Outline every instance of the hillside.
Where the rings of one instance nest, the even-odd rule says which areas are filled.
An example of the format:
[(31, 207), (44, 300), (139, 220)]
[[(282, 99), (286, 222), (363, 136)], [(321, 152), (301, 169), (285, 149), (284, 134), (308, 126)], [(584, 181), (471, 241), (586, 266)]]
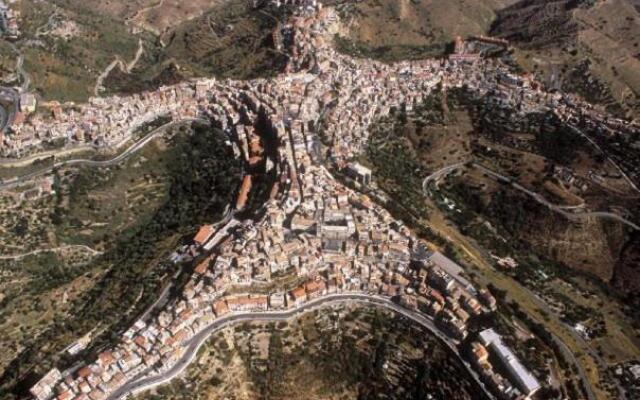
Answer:
[(0, 53), (5, 56), (0, 64), (0, 79), (7, 85), (16, 85), (16, 59), (20, 53), (24, 56), (24, 68), (30, 79), (30, 89), (46, 100), (84, 102), (91, 96), (138, 92), (177, 82), (193, 76), (213, 76), (245, 79), (268, 75), (280, 70), (286, 60), (286, 56), (274, 50), (270, 35), (277, 25), (284, 10), (266, 7), (254, 9), (251, 2), (244, 0), (197, 0), (186, 2), (174, 0), (99, 1), (55, 0), (48, 2), (33, 0), (19, 0), (14, 6), (22, 15), (21, 36), (11, 44), (0, 38)]
[(532, 0), (454, 1), (366, 0), (358, 3), (344, 2), (339, 6), (346, 21), (338, 37), (337, 45), (342, 51), (361, 57), (371, 57), (386, 61), (442, 56), (447, 53), (454, 38), (459, 35), (463, 37), (481, 34), (505, 37), (514, 45), (511, 56), (521, 68), (535, 73), (550, 88), (574, 92), (595, 103), (601, 104), (619, 115), (640, 116), (640, 5), (637, 0), (555, 0)]
[[(82, 101), (95, 93), (107, 94), (145, 90), (193, 76), (212, 75), (244, 79), (271, 74), (282, 69), (286, 57), (274, 50), (269, 36), (280, 19), (281, 10), (253, 9), (246, 0), (188, 1), (166, 0), (102, 1), (56, 0), (49, 2), (22, 0), (16, 4), (24, 16), (23, 37), (16, 43), (25, 56), (25, 67), (32, 79), (32, 88), (46, 99)], [(369, 0), (359, 1), (325, 0), (329, 4), (337, 4), (344, 22), (337, 37), (338, 48), (353, 55), (389, 61), (441, 56), (447, 53), (454, 37), (487, 34), (508, 38), (514, 45), (513, 57), (522, 68), (534, 72), (550, 87), (577, 93), (592, 102), (601, 104), (619, 115), (640, 116), (640, 3), (636, 0), (519, 0), (454, 0), (445, 2), (433, 0)], [(0, 67), (7, 82), (13, 80), (15, 61), (11, 51), (6, 48), (7, 60)], [(108, 67), (115, 61), (123, 62), (109, 71)], [(133, 68), (124, 72), (122, 65), (130, 63)], [(133, 63), (140, 48), (142, 52), (137, 63)], [(103, 74), (107, 76), (103, 81), (97, 78)]]
[(283, 10), (269, 7), (254, 9), (249, 2), (242, 0), (231, 0), (222, 5), (216, 6), (200, 17), (190, 20), (167, 33), (163, 38), (167, 46), (162, 51), (165, 58), (173, 60), (197, 75), (210, 75), (240, 79), (249, 79), (270, 74), (283, 68), (287, 58), (283, 53), (275, 50), (271, 33), (276, 29), (284, 14)]
[[(469, 95), (462, 92), (448, 94), (449, 115), (438, 106), (443, 100), (441, 92), (435, 92), (404, 121), (399, 116), (380, 122), (374, 129), (368, 152), (369, 161), (375, 168), (379, 183), (388, 194), (399, 199), (405, 209), (418, 216), (430, 213), (421, 188), (424, 177), (446, 166), (474, 161), (489, 169), (514, 178), (519, 184), (566, 209), (577, 208), (583, 212), (590, 210), (610, 210), (635, 220), (638, 214), (637, 203), (639, 196), (624, 180), (614, 176), (612, 164), (600, 162), (599, 154), (581, 138), (574, 135), (555, 119), (538, 115), (530, 115), (523, 121), (489, 102), (490, 96), (466, 105)], [(500, 183), (482, 171), (470, 168), (464, 175), (438, 188), (444, 192), (434, 194), (436, 202), (454, 202), (461, 211), (447, 213), (448, 217), (462, 227), (464, 233), (475, 238), (492, 253), (505, 257), (511, 250), (511, 245), (536, 252), (542, 256), (611, 283), (623, 248), (632, 253), (634, 246), (629, 247), (629, 230), (620, 223), (594, 218), (566, 218), (518, 191)], [(610, 177), (596, 182), (588, 178), (591, 172)], [(389, 130), (394, 131), (393, 140), (389, 140)], [(494, 228), (487, 230), (484, 226), (485, 222)], [(625, 286), (632, 291), (631, 281)]]
[(140, 395), (142, 400), (232, 399), (241, 400), (255, 399), (292, 400), (387, 399), (391, 400), (420, 399), (480, 400), (484, 398), (452, 354), (426, 330), (386, 311), (366, 307), (337, 305), (333, 307), (301, 315), (287, 322), (246, 324), (228, 327), (212, 335), (208, 342), (198, 354), (198, 359), (185, 370), (185, 378)]
[[(476, 278), (490, 282), (515, 297), (525, 287), (550, 306), (544, 311), (571, 326), (581, 324), (594, 332), (593, 347), (605, 357), (607, 366), (635, 357), (640, 351), (637, 333), (639, 328), (637, 262), (640, 249), (637, 234), (629, 227), (613, 219), (585, 213), (595, 210), (612, 211), (638, 222), (638, 193), (613, 173), (612, 166), (603, 160), (594, 149), (552, 117), (539, 114), (523, 116), (495, 104), (490, 95), (473, 102), (471, 94), (449, 89), (447, 96), (437, 90), (410, 111), (399, 110), (372, 126), (367, 153), (360, 161), (373, 169), (374, 184), (390, 199), (383, 204), (396, 216), (443, 252), (468, 266)], [(508, 177), (539, 197), (534, 196), (489, 174), (488, 169)], [(589, 178), (591, 172), (607, 178), (598, 181)], [(540, 196), (555, 206), (551, 208), (539, 201)]]
[(146, 27), (159, 34), (156, 43), (146, 48), (144, 53), (135, 67), (128, 72), (118, 67), (110, 71), (103, 82), (107, 94), (133, 93), (156, 88), (163, 85), (174, 84), (186, 78), (194, 77), (213, 76), (221, 78), (248, 79), (272, 75), (283, 69), (287, 59), (285, 54), (276, 50), (271, 35), (284, 15), (285, 10), (266, 7), (255, 9), (246, 0), (230, 0), (222, 2), (211, 2), (206, 10), (202, 10), (193, 18), (171, 25), (163, 25), (161, 34), (154, 28)]
[(0, 346), (0, 399), (19, 398), (52, 364), (73, 362), (63, 350), (73, 341), (95, 328), (98, 333), (93, 342), (97, 347), (111, 341), (110, 332), (131, 323), (131, 319), (155, 301), (163, 287), (178, 278), (179, 272), (188, 273), (181, 265), (168, 262), (167, 255), (175, 249), (183, 236), (188, 235), (205, 222), (218, 221), (235, 194), (241, 165), (233, 155), (231, 147), (224, 145), (222, 132), (206, 126), (194, 125), (191, 129), (179, 130), (168, 140), (152, 145), (120, 165), (104, 169), (85, 167), (60, 171), (55, 195), (3, 212), (3, 230), (12, 229), (17, 237), (4, 235), (3, 240), (21, 243), (28, 239), (33, 248), (41, 248), (46, 240), (91, 246), (102, 251), (88, 262), (76, 256), (48, 252), (14, 260), (2, 260), (0, 266), (5, 272), (0, 281), (0, 291), (7, 296), (0, 298), (0, 327), (6, 335)]
[(524, 68), (538, 73), (549, 87), (575, 92), (592, 102), (603, 104), (612, 112), (629, 116), (638, 116), (640, 111), (640, 15), (638, 11), (638, 3), (627, 0), (607, 0), (603, 1), (573, 0), (548, 1), (544, 0), (523, 0), (498, 12), (490, 33), (511, 40), (516, 47), (515, 58)]
[(485, 33), (489, 30), (498, 10), (512, 3), (513, 0), (472, 1), (454, 0), (445, 2), (434, 0), (413, 1), (409, 0), (381, 0), (373, 1), (366, 1), (342, 4), (342, 15), (346, 17), (346, 23), (341, 36), (357, 49), (360, 55), (373, 57), (388, 61), (411, 58), (445, 55), (447, 47), (457, 35), (466, 36)]

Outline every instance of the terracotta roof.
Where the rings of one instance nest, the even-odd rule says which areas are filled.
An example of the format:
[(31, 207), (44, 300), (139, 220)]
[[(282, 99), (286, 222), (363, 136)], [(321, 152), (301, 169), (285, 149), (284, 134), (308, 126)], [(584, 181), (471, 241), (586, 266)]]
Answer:
[(200, 245), (205, 243), (215, 231), (214, 227), (211, 225), (205, 225), (200, 228), (198, 232), (195, 236), (193, 240), (195, 243), (200, 244)]
[(207, 270), (211, 261), (212, 261), (214, 257), (215, 256), (211, 255), (198, 264), (194, 270), (194, 272), (201, 275), (206, 273)]
[(67, 400), (72, 398), (73, 396), (73, 394), (68, 390), (66, 390), (64, 391), (58, 395), (56, 399), (59, 400)]
[(102, 365), (108, 365), (114, 362), (115, 361), (113, 356), (111, 352), (107, 351), (106, 351), (99, 354), (98, 357)]
[(306, 292), (304, 287), (301, 286), (294, 289), (290, 292), (291, 296), (296, 300), (300, 298), (302, 298), (306, 296)]
[(236, 208), (239, 210), (243, 209), (247, 201), (252, 185), (252, 175), (245, 175), (243, 179), (242, 185), (239, 192), (236, 204)]
[(224, 300), (220, 300), (213, 304), (214, 312), (215, 312), (217, 316), (228, 313), (229, 310), (227, 305), (225, 301)]
[(91, 370), (88, 366), (85, 366), (78, 371), (78, 377), (82, 378), (86, 378), (87, 376), (91, 375), (92, 371)]
[(307, 292), (312, 293), (325, 290), (326, 288), (324, 281), (311, 281), (306, 284), (306, 288)]
[(137, 336), (134, 340), (134, 341), (138, 346), (143, 347), (145, 346), (146, 342), (146, 338), (142, 336)]

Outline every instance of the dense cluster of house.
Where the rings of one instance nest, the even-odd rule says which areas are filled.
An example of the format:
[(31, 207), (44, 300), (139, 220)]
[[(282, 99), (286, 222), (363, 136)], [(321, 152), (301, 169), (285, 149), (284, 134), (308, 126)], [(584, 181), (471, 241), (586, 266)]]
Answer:
[[(345, 165), (361, 186), (371, 184), (371, 170), (349, 160), (363, 149), (371, 121), (403, 103), (409, 109), (439, 83), (446, 87), (467, 85), (479, 93), (497, 90), (504, 94), (503, 102), (519, 102), (525, 108), (561, 106), (561, 96), (540, 91), (530, 79), (511, 74), (498, 65), (478, 58), (408, 62), (389, 65), (369, 60), (355, 60), (334, 51), (330, 44), (339, 17), (331, 7), (310, 12), (305, 2), (304, 10), (291, 20), (288, 29), (295, 30), (290, 72), (274, 78), (244, 82), (207, 80), (186, 83), (126, 98), (93, 99), (88, 105), (54, 108), (53, 119), (34, 119), (17, 130), (17, 135), (65, 135), (76, 140), (97, 139), (110, 144), (124, 140), (137, 124), (167, 113), (177, 118), (205, 116), (232, 138), (237, 152), (250, 166), (266, 160), (267, 170), (275, 170), (278, 177), (265, 208), (264, 217), (254, 221), (231, 220), (223, 226), (204, 225), (193, 239), (200, 252), (192, 275), (181, 296), (171, 301), (158, 315), (149, 320), (140, 320), (123, 334), (119, 343), (82, 367), (62, 372), (54, 369), (30, 390), (37, 399), (99, 400), (113, 397), (124, 384), (167, 372), (181, 360), (195, 336), (228, 314), (296, 308), (317, 298), (335, 293), (361, 293), (395, 299), (407, 308), (428, 317), (456, 344), (468, 336), (470, 321), (496, 308), (496, 299), (485, 289), (478, 290), (467, 280), (461, 267), (440, 253), (429, 250), (411, 231), (368, 197), (344, 186), (319, 162), (320, 141), (327, 143), (334, 162)], [(481, 333), (481, 343), (473, 344), (476, 364), (504, 398), (524, 398), (538, 390), (539, 383), (493, 331)], [(494, 351), (510, 372), (506, 380), (492, 371), (487, 349)], [(266, 292), (258, 288), (280, 276), (293, 277), (294, 285)], [(242, 210), (251, 191), (252, 175), (245, 175), (235, 208)], [(264, 150), (264, 129), (277, 137), (277, 157), (268, 158)], [(312, 59), (312, 68), (300, 68)]]

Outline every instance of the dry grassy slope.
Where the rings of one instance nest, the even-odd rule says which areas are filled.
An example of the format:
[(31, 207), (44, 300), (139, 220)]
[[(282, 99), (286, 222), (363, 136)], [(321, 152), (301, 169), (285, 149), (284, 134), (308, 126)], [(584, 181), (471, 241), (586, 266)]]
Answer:
[(74, 5), (87, 6), (101, 14), (105, 14), (117, 19), (123, 19), (131, 15), (141, 8), (147, 7), (155, 3), (160, 0), (78, 0), (56, 0), (55, 2), (63, 6), (68, 5), (72, 6)]
[(283, 68), (287, 57), (281, 52), (274, 50), (271, 34), (277, 26), (280, 11), (273, 8), (253, 9), (246, 0), (230, 0), (212, 8), (205, 14), (182, 24), (175, 29), (170, 30), (163, 38), (167, 44), (163, 51), (166, 57), (174, 60), (182, 67), (189, 69), (195, 75), (211, 75), (241, 79), (249, 79), (270, 74)]
[(166, 29), (174, 27), (183, 22), (198, 16), (215, 5), (220, 3), (224, 0), (125, 0), (55, 0), (58, 2), (71, 5), (78, 4), (82, 6), (89, 6), (101, 14), (108, 15), (119, 20), (130, 20), (133, 24), (155, 32), (162, 32)]
[(420, 46), (434, 44), (447, 44), (457, 35), (465, 36), (485, 33), (490, 27), (494, 19), (496, 11), (513, 2), (513, 0), (491, 0), (487, 1), (467, 0), (451, 0), (447, 1), (429, 0), (369, 0), (358, 3), (354, 10), (354, 18), (349, 26), (349, 36), (352, 40), (362, 42), (372, 47), (393, 46)]
[(387, 311), (355, 305), (346, 307), (341, 305), (299, 316), (286, 322), (274, 324), (248, 324), (229, 327), (212, 335), (195, 360), (184, 373), (184, 379), (177, 379), (165, 386), (140, 396), (140, 400), (235, 399), (305, 400), (374, 399), (400, 400), (432, 398), (454, 400), (484, 399), (476, 393), (470, 380), (445, 347), (427, 331)]
[[(493, 35), (502, 36), (511, 40), (523, 51), (516, 53), (523, 67), (539, 72), (552, 84), (574, 90), (591, 100), (612, 106), (616, 103), (620, 104), (625, 112), (636, 116), (640, 115), (640, 15), (630, 0), (561, 0), (557, 1), (535, 0), (524, 0), (499, 12), (491, 31)], [(570, 76), (570, 71), (586, 59), (590, 61), (588, 72)], [(600, 90), (584, 89), (594, 79), (604, 84), (607, 93), (596, 93)]]
[(635, 109), (636, 115), (640, 112), (640, 15), (631, 4), (623, 0), (612, 0), (600, 3), (591, 9), (577, 11), (575, 16), (582, 26), (578, 36), (579, 44), (590, 51), (594, 64), (595, 73), (610, 85), (614, 98), (628, 107)]
[(602, 221), (595, 218), (577, 223), (570, 223), (545, 209), (541, 214), (535, 217), (534, 222), (530, 225), (531, 229), (521, 232), (521, 237), (526, 240), (555, 259), (577, 270), (595, 275), (606, 282), (610, 282), (613, 275), (618, 256), (626, 239), (625, 228), (620, 224), (605, 225)]
[[(472, 173), (460, 178), (458, 191), (462, 190), (478, 193), (483, 205), (480, 209), (480, 215), (498, 229), (498, 233), (509, 242), (514, 240), (520, 243), (530, 245), (534, 252), (563, 263), (571, 268), (599, 278), (604, 282), (611, 283), (620, 268), (628, 268), (627, 263), (621, 255), (625, 247), (630, 255), (637, 251), (640, 247), (632, 242), (627, 228), (620, 223), (594, 218), (577, 221), (570, 221), (523, 194), (509, 188), (498, 196), (498, 192), (506, 189), (482, 174)], [(469, 198), (462, 208), (472, 209), (477, 206)], [(486, 188), (481, 191), (474, 189), (480, 187)]]
[(202, 15), (213, 7), (219, 5), (224, 4), (228, 0), (191, 0), (187, 1), (181, 0), (157, 0), (153, 6), (140, 10), (134, 17), (132, 22), (147, 29), (159, 34), (168, 31), (182, 23)]

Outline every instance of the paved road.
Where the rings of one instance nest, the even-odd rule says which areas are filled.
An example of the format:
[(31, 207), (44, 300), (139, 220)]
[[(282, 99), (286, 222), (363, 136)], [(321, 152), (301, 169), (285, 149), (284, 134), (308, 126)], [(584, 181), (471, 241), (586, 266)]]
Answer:
[(461, 168), (466, 164), (463, 162), (447, 166), (446, 166), (432, 173), (423, 180), (422, 188), (424, 193), (426, 194), (428, 185), (430, 181), (438, 179), (441, 177), (450, 173), (457, 169)]
[(472, 165), (476, 168), (498, 180), (509, 184), (516, 189), (530, 196), (539, 203), (571, 220), (585, 219), (591, 217), (615, 220), (615, 221), (620, 222), (636, 230), (640, 230), (640, 225), (637, 224), (617, 214), (610, 212), (599, 211), (589, 212), (568, 212), (566, 208), (551, 203), (538, 193), (532, 191), (524, 187), (518, 183), (512, 178), (502, 175), (483, 166), (474, 162)]
[[(472, 161), (471, 165), (476, 168), (502, 182), (508, 183), (516, 189), (530, 196), (539, 203), (571, 220), (585, 219), (591, 217), (607, 219), (611, 219), (624, 224), (636, 230), (640, 230), (640, 225), (637, 224), (615, 213), (603, 211), (583, 212), (570, 212), (567, 210), (574, 210), (578, 211), (582, 209), (584, 205), (576, 206), (562, 206), (554, 204), (545, 199), (543, 196), (524, 187), (518, 183), (512, 178), (498, 173), (489, 169), (478, 163)], [(432, 173), (423, 180), (423, 192), (427, 195), (427, 187), (430, 181), (437, 179), (455, 170), (463, 167), (466, 163), (459, 163), (444, 167)]]
[(109, 75), (113, 69), (118, 65), (123, 73), (129, 74), (136, 65), (144, 52), (144, 48), (143, 43), (141, 39), (139, 39), (138, 44), (138, 49), (134, 57), (130, 62), (126, 64), (120, 57), (120, 55), (116, 55), (116, 57), (105, 69), (98, 77), (95, 84), (94, 89), (94, 96), (99, 96), (101, 91), (105, 89), (103, 86), (103, 82)]
[[(533, 291), (526, 287), (522, 286), (521, 290), (528, 294), (533, 302), (551, 318), (553, 318), (558, 323), (566, 326), (566, 330), (579, 345), (581, 349), (587, 352), (599, 365), (603, 372), (606, 368), (606, 364), (602, 358), (593, 349), (586, 340), (571, 327), (563, 322), (545, 301), (538, 297)], [(576, 366), (580, 380), (587, 393), (587, 400), (598, 400), (591, 386), (590, 381), (584, 368), (570, 348), (556, 335), (550, 332), (553, 340), (558, 346), (563, 355), (568, 362)]]
[[(175, 286), (176, 280), (179, 276), (181, 272), (179, 269), (174, 275), (170, 283), (163, 289), (158, 297), (141, 315), (139, 319), (146, 322), (151, 312), (159, 306), (165, 304), (172, 288)], [(234, 211), (230, 208), (232, 207), (228, 206), (224, 214), (220, 220), (213, 225), (216, 229), (222, 225), (228, 225), (223, 228), (225, 230), (225, 236), (226, 236), (230, 221), (238, 221), (234, 219)], [(212, 248), (218, 243), (216, 242), (209, 247)], [(232, 226), (236, 226), (235, 222)], [(211, 241), (213, 242), (213, 238)]]
[(494, 399), (493, 395), (487, 391), (476, 372), (471, 367), (459, 354), (456, 343), (434, 326), (433, 320), (422, 314), (408, 310), (383, 297), (354, 293), (329, 295), (310, 301), (295, 309), (276, 312), (254, 312), (233, 314), (217, 319), (206, 328), (184, 343), (187, 347), (180, 360), (171, 368), (158, 375), (147, 377), (142, 376), (153, 371), (149, 370), (141, 372), (140, 378), (134, 378), (109, 396), (106, 400), (115, 400), (125, 398), (130, 395), (138, 393), (166, 383), (182, 373), (195, 358), (198, 351), (212, 333), (226, 326), (242, 322), (265, 322), (284, 321), (303, 313), (319, 308), (338, 303), (358, 303), (386, 308), (401, 314), (428, 329), (439, 339), (455, 354), (489, 399)]
[(5, 168), (18, 168), (27, 166), (38, 160), (43, 160), (52, 157), (61, 157), (78, 152), (97, 150), (99, 146), (87, 144), (88, 145), (75, 145), (61, 149), (51, 150), (41, 152), (18, 158), (12, 157), (0, 157), (0, 167)]
[(69, 166), (79, 166), (106, 167), (115, 165), (126, 159), (141, 149), (147, 144), (158, 136), (164, 134), (166, 130), (175, 126), (196, 121), (201, 122), (208, 123), (208, 121), (200, 118), (186, 118), (181, 120), (170, 122), (156, 129), (151, 132), (117, 156), (109, 160), (100, 161), (88, 159), (76, 159), (58, 162), (53, 165), (31, 173), (22, 176), (10, 181), (0, 184), (0, 189), (5, 189), (13, 187), (50, 172), (54, 169)]
[[(542, 196), (525, 188), (519, 184), (514, 182), (512, 178), (499, 174), (477, 163), (473, 163), (473, 166), (501, 181), (509, 183), (515, 188), (527, 194), (550, 209), (561, 214), (569, 219), (576, 219), (592, 217), (611, 219), (621, 222), (637, 230), (640, 230), (640, 226), (616, 214), (608, 212), (590, 212), (578, 213), (568, 212), (560, 206), (550, 203)], [(552, 333), (552, 338), (559, 348), (566, 360), (576, 366), (578, 370), (578, 374), (587, 393), (588, 400), (596, 400), (597, 398), (591, 386), (585, 369), (568, 346), (558, 337)], [(598, 365), (600, 370), (606, 370), (607, 364), (603, 358), (589, 345), (586, 340), (571, 327), (567, 325), (567, 331), (572, 337), (589, 355)], [(530, 289), (523, 287), (522, 289), (529, 294), (532, 300), (544, 311), (549, 315), (554, 317), (560, 323), (566, 325), (559, 319), (551, 308)], [(622, 399), (624, 400), (624, 393), (618, 385), (618, 388)]]
[[(552, 339), (558, 346), (565, 359), (577, 368), (579, 378), (587, 393), (587, 400), (598, 400), (591, 386), (585, 369), (568, 346), (555, 334), (551, 333)], [(566, 325), (560, 321), (553, 310), (531, 290), (525, 287), (521, 287), (521, 290), (528, 294), (532, 301), (542, 310), (561, 324)], [(594, 353), (588, 343), (576, 332), (571, 327), (567, 326), (567, 331), (594, 360), (601, 366), (604, 362), (601, 357)], [(472, 163), (472, 166), (476, 167), (497, 179), (507, 183), (514, 182), (511, 178), (498, 174), (476, 163)], [(441, 169), (431, 174), (428, 178), (432, 179), (437, 178), (443, 174), (448, 173), (461, 166), (456, 164)], [(542, 196), (522, 188), (539, 201), (543, 200), (547, 206), (553, 206), (560, 208), (547, 202)], [(559, 210), (565, 212), (564, 210)]]

